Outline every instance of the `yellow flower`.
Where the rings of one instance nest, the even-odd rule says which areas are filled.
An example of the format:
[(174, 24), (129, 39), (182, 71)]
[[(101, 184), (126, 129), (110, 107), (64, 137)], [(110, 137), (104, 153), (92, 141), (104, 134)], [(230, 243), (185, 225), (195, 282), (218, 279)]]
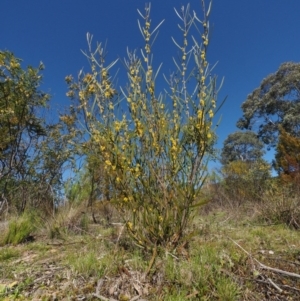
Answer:
[(84, 96), (84, 91), (80, 91), (79, 94), (79, 98), (82, 102), (84, 100), (85, 94)]
[(210, 132), (207, 133), (207, 137), (209, 140), (212, 136)]
[(111, 96), (110, 92), (109, 91), (105, 91), (104, 95), (106, 98), (110, 98)]
[(73, 80), (73, 79), (72, 75), (68, 75), (70, 76), (66, 76), (65, 79), (66, 83), (68, 84), (72, 82)]
[(101, 74), (103, 75), (101, 76), (105, 78), (107, 75), (107, 73), (106, 69), (102, 69)]
[(146, 44), (145, 49), (147, 54), (151, 53), (150, 52), (150, 45), (148, 44)]
[(133, 224), (131, 222), (127, 222), (127, 225), (128, 229), (132, 230)]
[(91, 81), (92, 79), (92, 75), (90, 74), (86, 74), (86, 75), (83, 80), (84, 83), (87, 83)]
[(214, 109), (216, 107), (216, 103), (214, 99), (212, 101), (211, 99), (211, 104)]
[(118, 133), (120, 131), (121, 127), (121, 123), (117, 121), (115, 123), (115, 129)]
[(93, 93), (95, 92), (95, 85), (93, 84), (91, 84), (88, 89), (88, 92)]
[(105, 163), (107, 166), (111, 166), (113, 164), (109, 161), (111, 160), (106, 160)]
[(200, 109), (197, 111), (197, 117), (200, 119), (202, 119), (203, 111), (204, 110)]
[(214, 114), (212, 110), (208, 110), (210, 111), (208, 113), (210, 118), (213, 118)]
[(128, 202), (128, 198), (126, 197), (123, 198), (124, 202)]
[(16, 68), (20, 67), (20, 64), (16, 62), (12, 62), (14, 61), (10, 62), (11, 69), (12, 68)]

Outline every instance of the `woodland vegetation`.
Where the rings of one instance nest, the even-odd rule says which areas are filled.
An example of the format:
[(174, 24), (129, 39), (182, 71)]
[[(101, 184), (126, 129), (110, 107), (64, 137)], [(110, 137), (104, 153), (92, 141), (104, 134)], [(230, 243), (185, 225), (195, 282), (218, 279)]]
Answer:
[[(221, 85), (211, 73), (213, 68), (207, 60), (210, 33), (209, 16), (212, 2), (207, 5), (202, 0), (202, 18), (191, 10), (189, 4), (176, 12), (180, 20), (181, 41), (172, 40), (179, 53), (179, 59), (174, 59), (174, 72), (165, 78), (165, 89), (158, 92), (156, 81), (161, 68), (154, 70), (152, 47), (163, 21), (156, 26), (150, 22), (151, 5), (146, 6), (145, 12), (139, 12), (139, 29), (145, 45), (140, 53), (128, 51), (123, 63), (127, 73), (127, 84), (118, 89), (115, 85), (114, 67), (120, 62), (106, 62), (106, 50), (100, 42), (94, 48), (91, 34), (86, 34), (89, 50), (85, 55), (91, 68), (88, 72), (79, 71), (79, 76), (67, 75), (65, 79), (70, 106), (66, 112), (61, 112), (57, 122), (50, 121), (47, 115), (52, 97), (40, 90), (43, 66), (22, 68), (22, 61), (9, 51), (0, 51), (0, 280), (0, 300), (275, 300), (300, 300), (299, 250), (300, 206), (299, 190), (300, 186), (300, 63), (282, 63), (277, 71), (264, 79), (259, 87), (252, 92), (242, 104), (243, 115), (237, 123), (238, 131), (228, 134), (221, 152), (215, 148), (217, 123), (214, 117), (224, 102), (216, 99)], [(273, 163), (265, 161), (263, 156), (270, 147), (276, 151)], [(208, 162), (213, 159), (221, 162), (219, 171), (209, 171)], [(72, 173), (72, 179), (64, 180), (65, 172)], [(279, 176), (272, 177), (272, 167)]]

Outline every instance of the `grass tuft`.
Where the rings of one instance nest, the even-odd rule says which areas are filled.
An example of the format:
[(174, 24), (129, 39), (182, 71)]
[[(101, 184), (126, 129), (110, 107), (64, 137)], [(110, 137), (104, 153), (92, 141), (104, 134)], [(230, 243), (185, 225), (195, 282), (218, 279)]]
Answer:
[(11, 220), (8, 225), (8, 228), (4, 235), (3, 240), (1, 243), (5, 245), (10, 244), (16, 245), (33, 239), (33, 236), (32, 236), (34, 232), (37, 228), (39, 224), (39, 219), (35, 213), (31, 212), (25, 212), (25, 213), (18, 217)]

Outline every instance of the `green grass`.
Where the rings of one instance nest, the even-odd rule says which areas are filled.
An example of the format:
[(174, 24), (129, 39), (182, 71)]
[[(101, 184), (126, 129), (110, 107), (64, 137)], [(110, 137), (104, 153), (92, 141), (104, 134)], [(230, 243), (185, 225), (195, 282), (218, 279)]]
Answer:
[(85, 277), (95, 276), (100, 277), (104, 275), (105, 270), (105, 266), (97, 256), (97, 254), (93, 251), (89, 251), (84, 253), (80, 253), (70, 254), (67, 259), (67, 264), (77, 273), (81, 274)]
[(25, 212), (25, 213), (18, 217), (14, 218), (10, 221), (9, 220), (8, 228), (5, 232), (4, 236), (3, 236), (1, 244), (5, 244), (3, 245), (10, 244), (16, 245), (22, 243), (23, 243), (29, 240), (34, 232), (36, 230), (40, 223), (39, 219), (35, 213), (33, 212)]
[[(59, 296), (66, 296), (70, 298), (77, 295), (95, 292), (97, 279), (105, 279), (101, 292), (104, 296), (109, 297), (108, 291), (116, 282), (121, 281), (120, 287), (126, 288), (133, 298), (137, 292), (132, 283), (141, 285), (141, 290), (149, 293), (142, 296), (146, 300), (153, 301), (202, 300), (247, 301), (264, 300), (264, 290), (266, 286), (259, 286), (255, 280), (255, 269), (261, 273), (266, 273), (253, 264), (255, 258), (266, 265), (292, 272), (298, 273), (288, 262), (297, 262), (299, 257), (300, 241), (300, 233), (283, 224), (277, 225), (266, 225), (254, 217), (250, 218), (247, 212), (240, 211), (238, 217), (236, 213), (231, 211), (222, 210), (198, 216), (193, 226), (196, 234), (189, 241), (187, 252), (189, 256), (185, 256), (179, 251), (171, 254), (161, 249), (159, 254), (144, 282), (143, 275), (149, 265), (150, 256), (132, 244), (124, 232), (117, 244), (115, 239), (116, 235), (114, 228), (107, 228), (100, 225), (88, 225), (85, 233), (67, 233), (64, 240), (50, 240), (45, 230), (44, 241), (40, 240), (31, 243), (21, 244), (17, 248), (12, 246), (0, 248), (0, 278), (13, 282), (16, 277), (20, 278), (20, 284), (26, 283), (26, 279), (33, 279), (40, 262), (49, 262), (63, 268), (51, 279), (57, 279), (58, 283), (75, 279), (82, 286), (72, 287), (65, 292), (60, 292)], [(266, 277), (272, 278), (276, 284), (286, 283), (292, 287), (299, 285), (291, 279), (280, 275), (262, 274)], [(31, 262), (22, 261), (17, 265), (13, 265), (14, 258), (32, 258)], [(26, 284), (20, 291), (20, 295), (31, 288)], [(22, 279), (25, 270), (29, 272)], [(245, 249), (251, 256), (244, 252), (241, 248)], [(127, 275), (124, 270), (128, 271), (131, 276)], [(22, 300), (32, 300), (28, 297)]]
[(7, 247), (3, 247), (5, 248), (0, 249), (0, 262), (8, 260), (12, 258), (15, 258), (20, 256), (20, 254), (19, 250), (13, 248)]

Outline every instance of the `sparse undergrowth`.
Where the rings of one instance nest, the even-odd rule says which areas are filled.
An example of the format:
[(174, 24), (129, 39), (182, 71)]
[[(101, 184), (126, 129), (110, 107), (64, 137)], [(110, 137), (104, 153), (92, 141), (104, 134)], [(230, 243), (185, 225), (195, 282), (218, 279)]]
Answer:
[[(10, 245), (0, 248), (0, 300), (106, 300), (154, 300), (297, 300), (300, 296), (300, 279), (295, 276), (299, 274), (300, 264), (300, 233), (283, 225), (269, 225), (259, 224), (256, 217), (251, 218), (244, 214), (225, 210), (213, 211), (215, 212), (197, 218), (194, 225), (196, 235), (186, 244), (177, 249), (175, 253), (160, 252), (148, 274), (144, 273), (149, 267), (150, 258), (135, 246), (129, 244), (124, 230), (117, 229), (116, 225), (109, 228), (99, 225), (90, 224), (87, 231), (75, 235), (70, 232), (64, 235), (64, 239), (51, 239), (40, 229), (34, 236), (37, 240), (16, 246)], [(295, 274), (291, 277), (279, 271), (273, 271), (267, 268), (271, 267)]]

